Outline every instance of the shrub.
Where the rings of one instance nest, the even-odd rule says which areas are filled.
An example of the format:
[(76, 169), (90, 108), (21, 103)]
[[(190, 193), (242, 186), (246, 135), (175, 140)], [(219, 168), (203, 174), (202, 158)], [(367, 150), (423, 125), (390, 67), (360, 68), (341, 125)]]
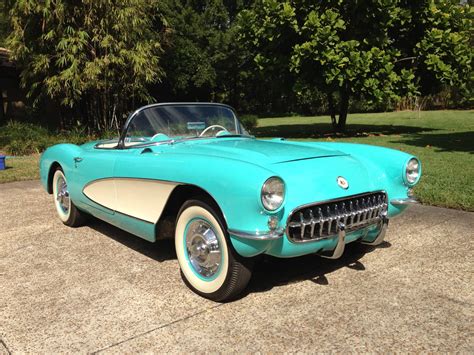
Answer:
[(27, 123), (23, 123), (11, 121), (5, 126), (1, 127), (0, 134), (0, 147), (10, 154), (15, 155), (23, 155), (27, 154), (38, 153), (44, 149), (43, 147), (47, 144), (47, 140), (49, 136), (48, 130), (40, 126)]
[(246, 130), (250, 131), (256, 127), (257, 126), (258, 118), (256, 115), (243, 115), (239, 117), (239, 119), (240, 121), (245, 128)]
[(10, 121), (7, 125), (0, 127), (0, 149), (11, 155), (22, 155), (37, 154), (43, 152), (46, 148), (55, 144), (64, 143), (81, 144), (91, 140), (98, 139), (98, 137), (90, 135), (79, 129), (75, 129), (71, 131), (54, 132), (50, 131), (43, 127), (35, 124)]

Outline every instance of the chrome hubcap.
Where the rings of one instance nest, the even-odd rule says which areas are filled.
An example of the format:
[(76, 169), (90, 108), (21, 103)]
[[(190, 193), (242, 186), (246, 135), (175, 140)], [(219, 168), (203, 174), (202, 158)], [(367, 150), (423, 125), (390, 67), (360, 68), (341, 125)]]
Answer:
[(70, 201), (69, 194), (67, 187), (67, 184), (65, 180), (61, 175), (58, 179), (57, 184), (57, 188), (56, 199), (64, 213), (67, 213), (69, 210)]
[(190, 262), (195, 271), (200, 275), (208, 278), (215, 275), (219, 267), (221, 260), (221, 254), (220, 247), (217, 236), (209, 223), (204, 220), (198, 219), (190, 223), (186, 233), (186, 248)]

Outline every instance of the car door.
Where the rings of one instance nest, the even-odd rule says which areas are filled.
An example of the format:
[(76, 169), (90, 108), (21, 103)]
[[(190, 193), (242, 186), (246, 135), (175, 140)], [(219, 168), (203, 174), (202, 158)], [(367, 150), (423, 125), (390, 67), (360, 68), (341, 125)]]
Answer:
[(160, 173), (166, 168), (163, 161), (162, 152), (157, 152), (156, 147), (152, 148), (133, 148), (123, 149), (127, 151), (116, 160), (114, 170), (117, 205), (116, 212), (150, 224), (155, 224), (158, 220), (171, 193), (178, 184), (170, 181), (165, 181), (160, 178)]
[(78, 206), (83, 208), (89, 211), (93, 214), (99, 211), (110, 215), (114, 215), (114, 203), (116, 194), (113, 182), (113, 171), (118, 149), (102, 148), (98, 148), (94, 146), (89, 149), (85, 149), (81, 154), (73, 158), (74, 160), (73, 178), (74, 184), (71, 190), (72, 197)]
[(75, 180), (78, 187), (77, 192), (82, 205), (78, 205), (92, 214), (118, 227), (151, 241), (154, 241), (154, 225), (158, 219), (157, 211), (161, 212), (162, 208), (154, 209), (152, 205), (156, 204), (160, 206), (160, 196), (168, 196), (174, 185), (169, 184), (159, 185), (159, 191), (153, 180), (141, 177), (148, 163), (141, 159), (143, 148), (105, 148), (95, 147), (89, 150), (85, 150), (80, 156), (75, 157)]

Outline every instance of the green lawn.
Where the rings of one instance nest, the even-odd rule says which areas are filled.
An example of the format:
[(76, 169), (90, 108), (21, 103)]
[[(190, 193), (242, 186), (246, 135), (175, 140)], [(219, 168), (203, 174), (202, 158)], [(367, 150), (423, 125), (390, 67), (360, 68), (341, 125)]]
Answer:
[(4, 183), (9, 182), (26, 180), (39, 179), (39, 154), (32, 155), (23, 157), (7, 158), (6, 162), (7, 170), (0, 170), (0, 183)]
[(348, 120), (348, 131), (344, 137), (336, 137), (332, 135), (329, 116), (263, 118), (258, 120), (258, 126), (252, 133), (259, 137), (283, 137), (297, 140), (318, 141), (340, 141), (378, 145), (401, 150), (418, 156), (422, 162), (423, 172), (422, 179), (415, 189), (416, 196), (425, 204), (468, 210), (474, 212), (474, 111), (426, 111), (419, 114), (415, 112), (401, 112), (366, 114), (350, 114)]

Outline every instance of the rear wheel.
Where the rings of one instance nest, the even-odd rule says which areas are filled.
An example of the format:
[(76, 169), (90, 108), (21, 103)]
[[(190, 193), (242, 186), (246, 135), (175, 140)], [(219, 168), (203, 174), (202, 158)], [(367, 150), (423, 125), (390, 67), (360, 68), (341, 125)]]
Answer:
[(55, 172), (53, 178), (53, 182), (52, 187), (55, 205), (58, 216), (64, 224), (73, 227), (77, 227), (83, 225), (86, 220), (85, 214), (79, 211), (70, 198), (68, 189), (67, 180), (61, 168), (58, 168)]
[(181, 271), (182, 278), (188, 287), (201, 296), (216, 301), (228, 301), (237, 297), (247, 285), (251, 275), (250, 259), (245, 259), (238, 255), (233, 248), (227, 234), (224, 222), (219, 213), (207, 204), (197, 200), (190, 200), (183, 204), (179, 212), (176, 225), (175, 242), (177, 256)]

